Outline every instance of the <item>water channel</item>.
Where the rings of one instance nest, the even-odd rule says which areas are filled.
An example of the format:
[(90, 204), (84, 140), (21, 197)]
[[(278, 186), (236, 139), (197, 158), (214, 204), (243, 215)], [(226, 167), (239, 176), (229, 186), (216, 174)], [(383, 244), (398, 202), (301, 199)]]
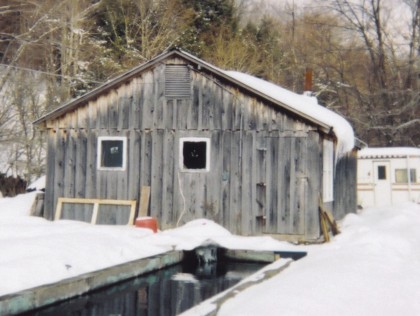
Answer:
[(188, 262), (176, 265), (126, 281), (111, 286), (40, 310), (28, 312), (20, 315), (43, 316), (63, 315), (68, 316), (136, 316), (145, 315), (149, 316), (160, 315), (164, 316), (177, 315), (206, 299), (233, 286), (245, 277), (262, 268), (266, 264), (228, 261), (223, 260), (215, 263), (200, 264)]

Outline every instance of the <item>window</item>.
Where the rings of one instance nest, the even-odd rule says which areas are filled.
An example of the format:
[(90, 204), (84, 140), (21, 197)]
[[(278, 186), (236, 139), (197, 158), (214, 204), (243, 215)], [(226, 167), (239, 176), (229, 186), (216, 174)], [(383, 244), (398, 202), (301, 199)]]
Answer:
[(180, 166), (181, 170), (185, 171), (196, 172), (206, 172), (210, 170), (210, 138), (195, 138), (192, 137), (188, 138), (180, 138)]
[(324, 140), (323, 145), (323, 202), (329, 202), (333, 201), (333, 183), (334, 153), (334, 149), (333, 142)]
[(408, 170), (406, 169), (396, 169), (395, 172), (395, 182), (398, 183), (416, 183), (416, 169), (409, 169), (409, 176), (410, 181), (408, 181)]
[(98, 137), (98, 150), (97, 154), (98, 160), (97, 168), (101, 170), (125, 170), (126, 166), (126, 144), (127, 142), (125, 137)]
[(385, 180), (387, 179), (386, 172), (386, 166), (378, 166), (377, 175), (378, 173), (378, 180)]

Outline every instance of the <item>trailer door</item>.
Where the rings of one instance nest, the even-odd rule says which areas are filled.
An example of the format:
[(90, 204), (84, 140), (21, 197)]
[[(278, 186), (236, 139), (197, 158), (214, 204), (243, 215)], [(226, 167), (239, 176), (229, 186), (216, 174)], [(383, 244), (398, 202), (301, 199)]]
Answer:
[(391, 184), (390, 163), (386, 161), (384, 162), (373, 162), (375, 184), (374, 189), (375, 202), (375, 206), (384, 206), (391, 205), (392, 203)]

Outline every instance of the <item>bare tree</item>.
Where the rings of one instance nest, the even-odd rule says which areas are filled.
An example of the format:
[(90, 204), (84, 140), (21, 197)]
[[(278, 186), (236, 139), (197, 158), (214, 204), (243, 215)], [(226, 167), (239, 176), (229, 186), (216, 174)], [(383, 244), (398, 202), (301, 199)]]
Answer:
[(9, 166), (13, 172), (29, 180), (34, 176), (40, 175), (44, 161), (43, 140), (42, 136), (33, 129), (32, 122), (64, 101), (76, 95), (81, 86), (85, 86), (85, 76), (80, 64), (84, 57), (83, 47), (86, 32), (85, 28), (86, 16), (98, 5), (86, 0), (65, 1), (41, 0), (29, 1), (15, 0), (4, 6), (0, 6), (0, 15), (4, 18), (2, 23), (13, 25), (2, 29), (0, 36), (1, 61), (3, 65), (0, 72), (0, 94), (2, 101), (0, 112), (0, 141), (4, 150), (8, 156)]
[[(332, 0), (321, 2), (340, 17), (341, 23), (336, 25), (342, 29), (345, 35), (343, 43), (348, 45), (344, 48), (358, 55), (360, 66), (346, 70), (344, 85), (340, 88), (340, 94), (346, 97), (349, 110), (348, 114), (355, 125), (359, 136), (372, 145), (392, 146), (399, 145), (417, 146), (418, 139), (419, 109), (418, 104), (419, 92), (414, 83), (413, 79), (417, 73), (414, 62), (418, 57), (418, 9), (419, 1), (406, 1), (412, 4), (403, 8), (411, 10), (412, 16), (411, 23), (406, 25), (403, 29), (398, 29), (398, 35), (391, 30), (391, 9), (384, 0), (362, 0), (358, 1), (338, 0)], [(404, 35), (405, 42), (401, 46), (401, 35)], [(362, 78), (356, 73), (356, 69), (362, 74)], [(355, 63), (346, 57), (346, 62)]]

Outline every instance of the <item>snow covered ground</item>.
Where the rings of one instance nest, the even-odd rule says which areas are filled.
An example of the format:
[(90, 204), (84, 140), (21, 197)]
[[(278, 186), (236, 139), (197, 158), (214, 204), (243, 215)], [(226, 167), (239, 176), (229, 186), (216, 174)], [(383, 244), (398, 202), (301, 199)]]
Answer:
[[(291, 264), (286, 270), (266, 281), (251, 287), (225, 302), (219, 311), (219, 315), (271, 315), (275, 314), (292, 315), (420, 315), (420, 205), (407, 204), (392, 208), (368, 209), (358, 214), (350, 214), (341, 223), (342, 233), (334, 238), (330, 244), (306, 246), (296, 246), (266, 237), (242, 237), (233, 235), (219, 225), (207, 220), (196, 220), (176, 229), (153, 234), (151, 230), (124, 226), (93, 226), (86, 223), (62, 220), (55, 222), (28, 216), (35, 193), (28, 193), (17, 197), (0, 199), (0, 296), (36, 286), (53, 282), (113, 265), (165, 252), (171, 249), (191, 249), (207, 243), (215, 243), (231, 249), (276, 250), (303, 250), (309, 252), (306, 257)], [(190, 310), (189, 315), (199, 315), (200, 308)]]

